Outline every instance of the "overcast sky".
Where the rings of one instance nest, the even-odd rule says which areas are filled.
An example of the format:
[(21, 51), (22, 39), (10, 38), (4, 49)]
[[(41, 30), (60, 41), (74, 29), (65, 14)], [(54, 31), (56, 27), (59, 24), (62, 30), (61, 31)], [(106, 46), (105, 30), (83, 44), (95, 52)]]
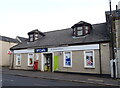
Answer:
[[(76, 23), (82, 20), (92, 24), (100, 23), (105, 22), (105, 11), (108, 11), (109, 9), (109, 0), (0, 0), (0, 35), (14, 38), (17, 36), (26, 37), (27, 39), (27, 33), (32, 30), (37, 29), (38, 29), (43, 32), (57, 30), (68, 28), (69, 28), (75, 24)], [(112, 2), (112, 9), (114, 9), (115, 11), (116, 5), (118, 5), (119, 0), (111, 0)]]

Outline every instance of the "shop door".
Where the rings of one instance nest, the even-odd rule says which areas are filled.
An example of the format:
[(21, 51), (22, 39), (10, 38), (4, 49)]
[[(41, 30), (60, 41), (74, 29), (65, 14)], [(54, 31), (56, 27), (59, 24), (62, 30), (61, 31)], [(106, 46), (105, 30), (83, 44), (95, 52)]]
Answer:
[(52, 71), (52, 54), (44, 54), (45, 58), (44, 70), (47, 71), (53, 72)]

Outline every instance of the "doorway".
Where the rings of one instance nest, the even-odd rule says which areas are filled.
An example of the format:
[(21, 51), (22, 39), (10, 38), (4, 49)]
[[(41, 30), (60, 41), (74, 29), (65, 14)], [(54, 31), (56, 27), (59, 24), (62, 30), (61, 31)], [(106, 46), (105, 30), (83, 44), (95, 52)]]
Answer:
[(46, 53), (48, 54), (44, 54), (44, 58), (45, 56), (44, 61), (44, 71), (45, 71), (49, 72), (47, 71), (52, 72), (52, 53)]

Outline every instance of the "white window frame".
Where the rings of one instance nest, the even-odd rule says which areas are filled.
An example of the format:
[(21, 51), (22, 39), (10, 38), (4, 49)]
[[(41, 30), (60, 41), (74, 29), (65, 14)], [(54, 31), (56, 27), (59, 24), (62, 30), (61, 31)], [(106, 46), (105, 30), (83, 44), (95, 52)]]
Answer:
[[(16, 54), (16, 64), (17, 66), (21, 66), (21, 54)], [(20, 64), (18, 64), (18, 57), (20, 57)]]
[[(64, 58), (63, 63), (64, 67), (72, 67), (72, 55), (72, 51), (64, 51), (63, 54), (63, 60)], [(65, 53), (69, 52), (71, 55), (70, 54), (71, 60), (71, 65), (69, 66), (64, 63), (66, 62)]]
[[(34, 53), (28, 53), (28, 61), (28, 66), (32, 66), (34, 65)], [(29, 55), (32, 54), (33, 54), (33, 59), (32, 57), (33, 63), (30, 65), (30, 63), (29, 57), (31, 57)]]
[[(85, 52), (84, 50), (84, 67), (87, 68), (95, 68), (95, 57), (94, 50), (86, 50)], [(91, 52), (92, 51), (93, 57), (93, 66), (87, 66), (86, 59), (86, 52)]]

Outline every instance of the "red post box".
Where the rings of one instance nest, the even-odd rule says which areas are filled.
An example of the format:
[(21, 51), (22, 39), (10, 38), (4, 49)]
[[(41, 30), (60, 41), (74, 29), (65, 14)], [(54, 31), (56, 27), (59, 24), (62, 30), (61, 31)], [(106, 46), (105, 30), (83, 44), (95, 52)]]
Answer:
[(35, 61), (34, 62), (34, 70), (38, 70), (38, 60), (37, 60)]

